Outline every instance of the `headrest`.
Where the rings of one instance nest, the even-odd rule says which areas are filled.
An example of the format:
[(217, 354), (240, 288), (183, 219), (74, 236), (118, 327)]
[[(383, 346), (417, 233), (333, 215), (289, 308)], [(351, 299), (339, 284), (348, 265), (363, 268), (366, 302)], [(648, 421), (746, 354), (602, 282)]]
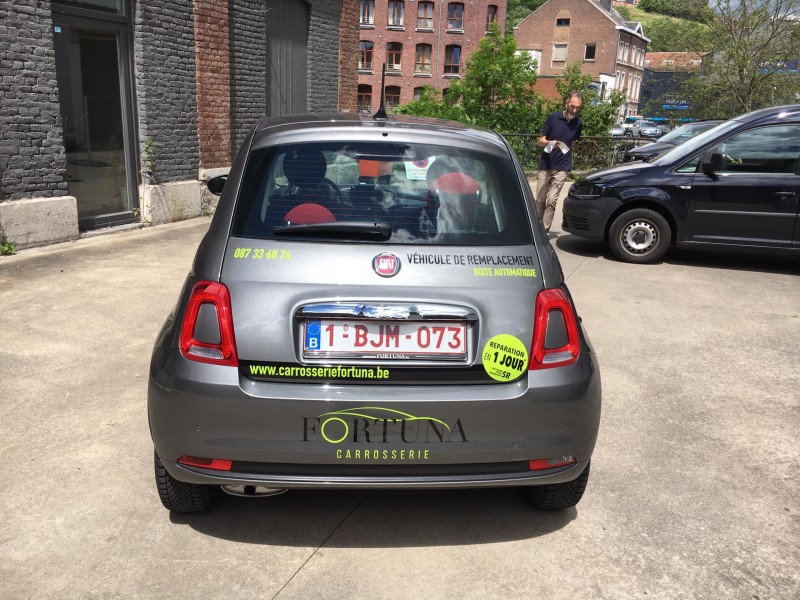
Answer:
[(480, 186), (474, 179), (467, 175), (462, 173), (447, 173), (436, 178), (431, 185), (431, 189), (437, 193), (441, 193), (459, 195), (472, 195), (479, 199), (481, 192)]
[(319, 204), (313, 203), (304, 203), (291, 209), (283, 218), (283, 222), (294, 225), (302, 225), (336, 221), (334, 215), (326, 208)]
[(291, 152), (286, 155), (283, 162), (283, 170), (290, 184), (297, 187), (308, 187), (317, 185), (325, 176), (327, 169), (327, 164), (323, 153), (318, 150), (309, 150), (304, 149)]

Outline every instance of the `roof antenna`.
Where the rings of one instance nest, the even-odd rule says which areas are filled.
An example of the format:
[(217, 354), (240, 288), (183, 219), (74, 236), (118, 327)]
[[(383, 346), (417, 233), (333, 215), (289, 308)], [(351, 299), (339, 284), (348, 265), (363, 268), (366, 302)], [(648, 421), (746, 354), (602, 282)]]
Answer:
[(380, 105), (378, 111), (373, 115), (373, 119), (377, 121), (382, 120), (388, 120), (388, 116), (385, 109), (385, 83), (386, 67), (386, 63), (383, 64), (382, 73), (381, 86)]

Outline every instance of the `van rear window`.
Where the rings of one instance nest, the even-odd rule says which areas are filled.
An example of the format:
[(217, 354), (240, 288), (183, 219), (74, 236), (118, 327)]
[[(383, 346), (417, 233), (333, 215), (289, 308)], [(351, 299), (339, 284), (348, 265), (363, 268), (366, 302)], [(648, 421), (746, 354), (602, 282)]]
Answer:
[(492, 245), (524, 244), (531, 242), (530, 222), (524, 197), (511, 161), (491, 155), (446, 147), (402, 144), (346, 143), (289, 145), (254, 150), (249, 157), (236, 206), (232, 235), (270, 240), (282, 238), (419, 244)]

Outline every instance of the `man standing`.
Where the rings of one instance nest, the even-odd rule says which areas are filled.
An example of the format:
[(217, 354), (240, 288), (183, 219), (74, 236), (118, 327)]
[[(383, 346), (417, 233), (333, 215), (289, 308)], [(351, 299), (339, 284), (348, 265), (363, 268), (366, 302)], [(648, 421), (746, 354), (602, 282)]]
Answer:
[(574, 91), (569, 94), (564, 111), (557, 111), (550, 114), (544, 124), (537, 144), (544, 149), (540, 160), (537, 181), (536, 206), (538, 214), (542, 219), (545, 229), (549, 232), (562, 186), (572, 166), (572, 143), (581, 138), (582, 120), (577, 115), (582, 105), (582, 94), (578, 91)]

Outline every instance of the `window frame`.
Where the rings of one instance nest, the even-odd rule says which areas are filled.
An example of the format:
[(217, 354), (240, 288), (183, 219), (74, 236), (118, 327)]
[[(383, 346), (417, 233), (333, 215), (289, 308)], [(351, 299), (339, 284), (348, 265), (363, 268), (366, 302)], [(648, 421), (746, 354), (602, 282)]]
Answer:
[[(463, 32), (464, 16), (464, 3), (460, 2), (448, 2), (447, 21), (446, 31), (459, 31)], [(460, 17), (456, 14), (459, 10), (460, 8)], [(452, 10), (453, 16), (451, 16), (451, 8)], [(456, 22), (460, 25), (455, 26)]]
[(360, 26), (370, 26), (374, 27), (374, 10), (375, 0), (361, 0), (360, 5), (360, 15), (359, 22)]
[[(460, 67), (462, 54), (463, 50), (461, 45), (457, 44), (450, 44), (445, 47), (444, 76), (460, 77)], [(458, 56), (457, 60), (453, 63), (453, 55), (454, 51)]]
[[(425, 0), (418, 2), (418, 5), (416, 27), (417, 30), (433, 30), (435, 21), (435, 3)], [(430, 16), (429, 18), (425, 16), (427, 9), (430, 9)], [(424, 20), (424, 24), (420, 24), (420, 20)], [(423, 15), (419, 14), (423, 11)]]
[(394, 108), (400, 105), (400, 99), (402, 90), (400, 86), (394, 85), (389, 85), (384, 88), (384, 105), (386, 109)]
[[(430, 76), (432, 71), (432, 44), (420, 43), (416, 45), (415, 54), (415, 75), (426, 75)], [(421, 55), (421, 51), (423, 51), (422, 59), (425, 59), (424, 52), (427, 48), (427, 62), (424, 60), (420, 61)], [(420, 70), (420, 65), (424, 66), (427, 64), (427, 70)]]
[(571, 18), (567, 17), (563, 18), (557, 18), (556, 21), (556, 27), (570, 27), (571, 25)]
[[(553, 43), (553, 51), (551, 59), (551, 66), (553, 66), (552, 63), (566, 63), (568, 56), (569, 43)], [(563, 58), (557, 58), (557, 49), (562, 48), (563, 46)]]
[[(386, 69), (387, 73), (399, 73), (403, 70), (401, 64), (402, 58), (403, 44), (400, 42), (387, 42), (386, 47)], [(396, 57), (396, 63), (391, 61)]]
[[(584, 61), (595, 61), (596, 59), (597, 43), (586, 43), (584, 50)], [(592, 56), (590, 57), (588, 56), (590, 47), (592, 51)]]
[(404, 28), (404, 6), (405, 2), (402, 0), (389, 0), (387, 12), (387, 27), (392, 28)]
[[(374, 43), (370, 40), (359, 40), (359, 62), (358, 69), (361, 71), (372, 71), (374, 51)], [(370, 59), (367, 61), (367, 57)]]
[(496, 5), (487, 5), (487, 13), (485, 31), (488, 32), (490, 31), (490, 27), (493, 23), (497, 23), (498, 19), (499, 11), (499, 7)]
[[(372, 86), (369, 84), (358, 84), (357, 91), (357, 110), (362, 111), (371, 112), (372, 108)], [(363, 97), (367, 99), (366, 103), (362, 102)]]

